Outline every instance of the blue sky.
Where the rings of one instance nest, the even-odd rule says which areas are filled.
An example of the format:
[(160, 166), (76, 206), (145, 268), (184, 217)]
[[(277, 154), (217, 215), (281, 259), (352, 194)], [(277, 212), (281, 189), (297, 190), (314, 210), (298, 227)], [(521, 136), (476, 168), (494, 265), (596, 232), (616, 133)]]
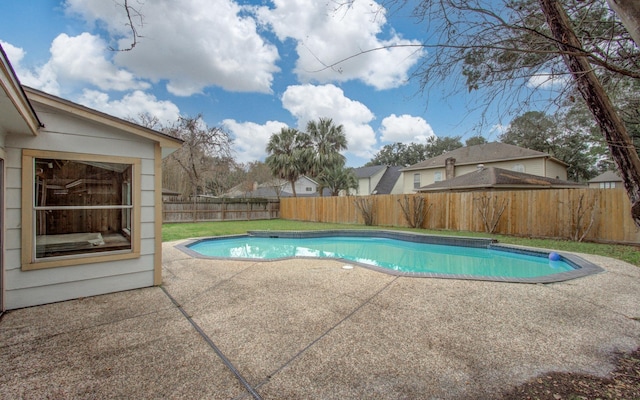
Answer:
[(121, 0), (44, 0), (12, 1), (4, 0), (0, 17), (0, 41), (22, 83), (122, 118), (135, 118), (139, 113), (148, 112), (169, 126), (181, 116), (202, 115), (208, 126), (222, 126), (233, 136), (235, 157), (240, 162), (264, 160), (266, 144), (271, 134), (286, 126), (304, 129), (308, 120), (329, 117), (344, 126), (349, 148), (346, 154), (349, 166), (362, 166), (385, 144), (396, 142), (422, 142), (432, 134), (439, 137), (459, 135), (465, 138), (479, 134), (496, 141), (495, 120), (484, 125), (484, 131), (473, 130), (479, 115), (465, 111), (465, 104), (471, 100), (464, 95), (444, 97), (446, 86), (421, 94), (417, 81), (409, 79), (422, 58), (430, 55), (419, 47), (394, 47), (353, 58), (334, 68), (322, 67), (367, 49), (391, 45), (418, 45), (427, 35), (427, 27), (410, 18), (410, 8), (388, 11), (371, 0), (355, 0), (349, 9), (338, 1), (296, 0), (255, 1), (209, 0), (129, 0), (143, 15), (133, 20), (141, 37), (133, 51), (121, 52), (110, 51), (108, 46), (124, 48), (130, 44), (131, 38)]

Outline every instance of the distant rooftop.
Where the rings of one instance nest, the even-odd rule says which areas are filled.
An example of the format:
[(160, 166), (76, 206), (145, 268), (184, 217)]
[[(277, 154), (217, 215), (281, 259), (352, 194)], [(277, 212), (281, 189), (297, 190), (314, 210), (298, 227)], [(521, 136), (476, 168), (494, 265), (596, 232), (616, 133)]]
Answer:
[(588, 181), (588, 183), (614, 182), (621, 182), (623, 181), (617, 173), (618, 172), (610, 171), (606, 171), (600, 175)]
[(562, 164), (567, 165), (563, 162), (554, 158), (546, 153), (533, 150), (499, 142), (493, 142), (484, 144), (459, 148), (402, 169), (405, 171), (434, 168), (442, 168), (445, 164), (445, 160), (452, 157), (456, 160), (455, 165), (463, 165), (487, 163), (507, 160), (522, 159), (546, 157), (551, 158)]
[(456, 177), (452, 179), (441, 181), (422, 187), (417, 191), (422, 192), (480, 190), (483, 189), (540, 189), (563, 188), (579, 188), (585, 186), (579, 183), (550, 178), (493, 167), (485, 167), (476, 171)]

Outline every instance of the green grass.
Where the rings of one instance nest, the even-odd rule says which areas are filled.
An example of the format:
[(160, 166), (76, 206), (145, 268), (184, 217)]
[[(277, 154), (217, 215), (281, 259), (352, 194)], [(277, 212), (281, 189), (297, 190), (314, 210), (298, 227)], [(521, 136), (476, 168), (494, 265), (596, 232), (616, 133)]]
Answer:
[(442, 235), (482, 237), (493, 237), (501, 243), (518, 245), (563, 251), (577, 252), (598, 255), (615, 258), (640, 267), (640, 248), (633, 246), (577, 242), (562, 240), (526, 238), (498, 235), (490, 235), (474, 232), (434, 231), (419, 229), (373, 226), (319, 223), (274, 219), (272, 220), (237, 221), (163, 224), (162, 233), (163, 241), (171, 241), (190, 238), (242, 234), (252, 230), (316, 230), (339, 229), (384, 229), (410, 231)]

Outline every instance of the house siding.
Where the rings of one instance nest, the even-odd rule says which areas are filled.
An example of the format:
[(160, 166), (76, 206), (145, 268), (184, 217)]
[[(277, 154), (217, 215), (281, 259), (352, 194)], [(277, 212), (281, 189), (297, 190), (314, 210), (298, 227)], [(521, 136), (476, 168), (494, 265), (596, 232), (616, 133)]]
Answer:
[(565, 166), (551, 160), (547, 160), (547, 177), (555, 178), (562, 180), (567, 180), (567, 172)]
[(370, 176), (364, 178), (360, 178), (358, 185), (357, 195), (368, 195), (372, 194), (372, 192), (377, 186), (384, 175), (386, 168), (381, 168), (380, 171)]
[[(34, 102), (34, 108), (45, 126), (38, 136), (9, 135), (6, 140), (5, 223), (5, 308), (11, 309), (148, 286), (153, 286), (154, 279), (155, 242), (156, 238), (155, 219), (155, 142), (42, 105)], [(21, 249), (22, 149), (44, 150), (107, 156), (127, 157), (140, 159), (141, 176), (140, 217), (140, 257), (125, 260), (109, 261), (24, 271), (21, 267)]]
[[(566, 168), (563, 164), (541, 157), (540, 158), (520, 159), (515, 159), (497, 162), (481, 163), (486, 167), (493, 167), (512, 170), (519, 164), (524, 168), (521, 172), (529, 174), (567, 180)], [(436, 168), (417, 170), (403, 171), (401, 179), (403, 183), (403, 193), (414, 193), (413, 182), (413, 178), (414, 174), (419, 173), (421, 177), (421, 186), (429, 185), (434, 183), (436, 173), (441, 173), (444, 180), (445, 175), (445, 169), (444, 165), (440, 168)], [(469, 164), (465, 165), (456, 165), (454, 171), (455, 177), (467, 174), (476, 171), (478, 166), (477, 164)]]

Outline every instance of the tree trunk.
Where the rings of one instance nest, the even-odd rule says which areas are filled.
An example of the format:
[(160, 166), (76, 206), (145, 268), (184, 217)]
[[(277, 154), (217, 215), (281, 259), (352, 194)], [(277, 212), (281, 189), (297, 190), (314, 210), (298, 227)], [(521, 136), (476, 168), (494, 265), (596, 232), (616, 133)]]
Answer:
[(539, 0), (542, 10), (559, 49), (580, 93), (602, 132), (613, 159), (616, 163), (625, 188), (632, 205), (631, 214), (636, 226), (640, 226), (640, 159), (626, 128), (622, 120), (615, 110), (611, 101), (586, 58), (582, 54), (582, 46), (571, 26), (569, 19), (564, 9), (558, 0)]
[(612, 10), (614, 10), (618, 16), (636, 44), (636, 45), (640, 47), (640, 2), (637, 0), (607, 0), (608, 3)]

